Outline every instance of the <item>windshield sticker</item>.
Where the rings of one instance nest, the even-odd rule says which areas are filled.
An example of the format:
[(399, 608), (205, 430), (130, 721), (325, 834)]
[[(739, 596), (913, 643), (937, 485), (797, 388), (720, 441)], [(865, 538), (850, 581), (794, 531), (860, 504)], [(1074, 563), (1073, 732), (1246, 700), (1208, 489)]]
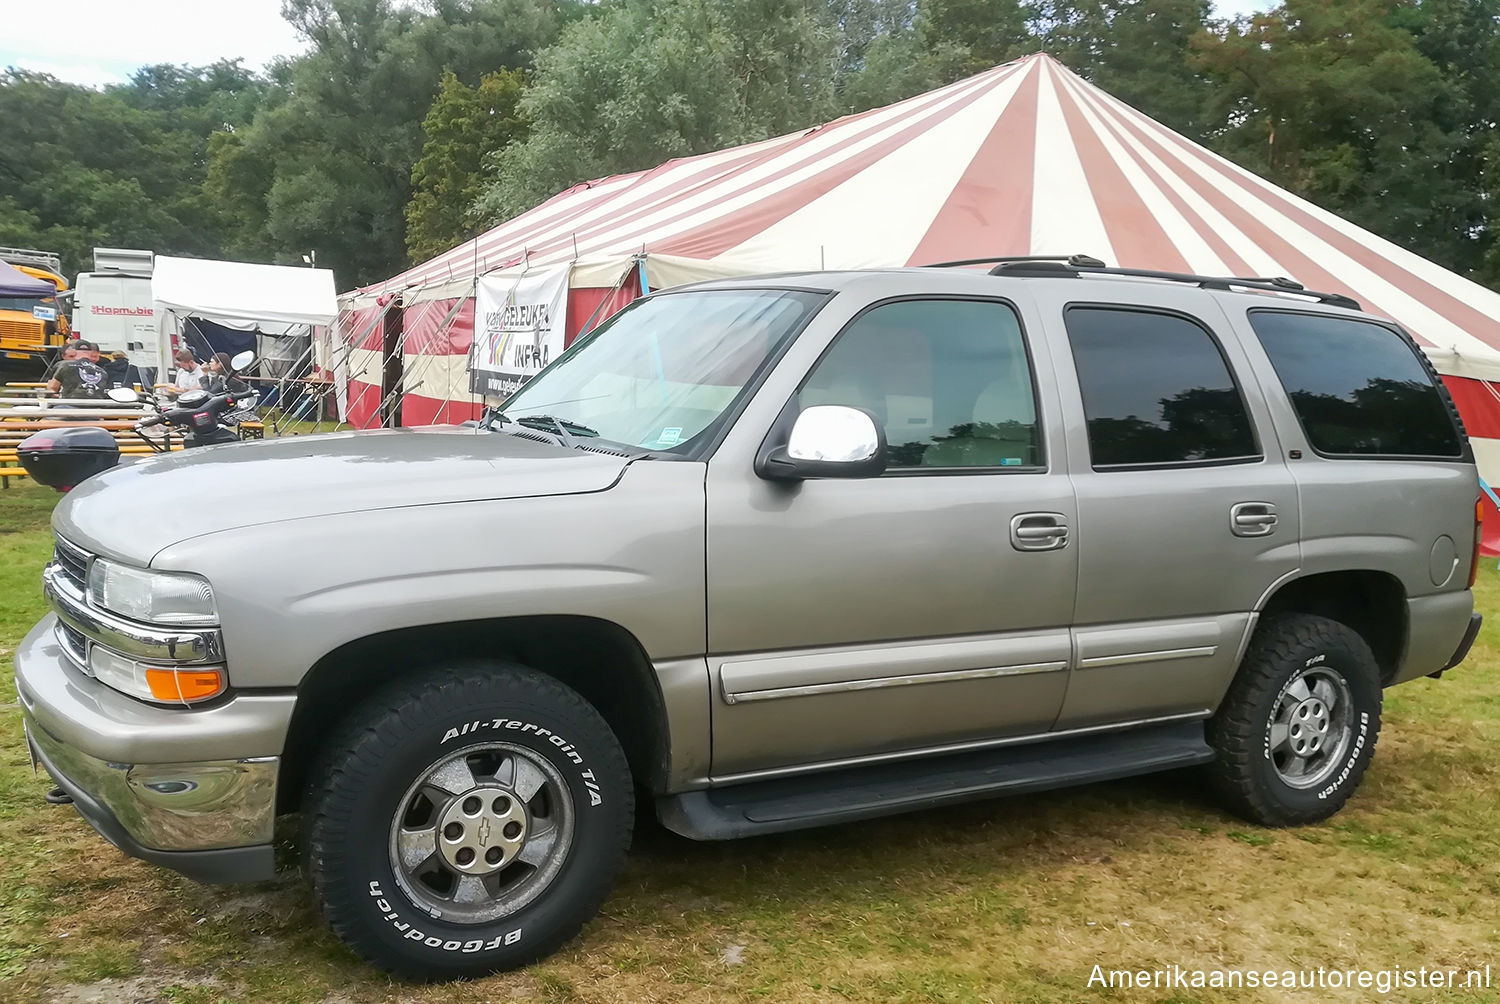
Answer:
[(1002, 466), (1021, 466), (1023, 462), (1022, 458), (1010, 457), (1002, 458), (1001, 463)]
[(663, 429), (657, 441), (659, 446), (670, 446), (675, 445), (682, 440), (682, 427), (672, 427)]

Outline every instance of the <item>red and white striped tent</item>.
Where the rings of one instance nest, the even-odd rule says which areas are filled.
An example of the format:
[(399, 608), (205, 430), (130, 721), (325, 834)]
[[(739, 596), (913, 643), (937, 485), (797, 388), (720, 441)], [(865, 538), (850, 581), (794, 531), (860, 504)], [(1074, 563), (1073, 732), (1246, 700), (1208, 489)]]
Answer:
[(383, 282), (342, 299), (350, 419), (368, 424), (378, 398), (383, 351), (405, 354), (404, 423), (462, 420), (475, 413), (464, 368), (472, 331), (473, 278), (573, 262), (568, 314), (569, 337), (649, 289), (707, 277), (796, 269), (896, 266), (981, 256), (1083, 253), (1120, 265), (1218, 275), (1290, 276), (1311, 288), (1348, 293), (1371, 311), (1398, 320), (1418, 339), (1448, 383), (1468, 426), (1482, 469), (1500, 479), (1500, 368), (1500, 295), (1365, 231), (1259, 178), (1173, 132), (1039, 53), (928, 93), (780, 138), (665, 163), (655, 169), (582, 183), (472, 241)]

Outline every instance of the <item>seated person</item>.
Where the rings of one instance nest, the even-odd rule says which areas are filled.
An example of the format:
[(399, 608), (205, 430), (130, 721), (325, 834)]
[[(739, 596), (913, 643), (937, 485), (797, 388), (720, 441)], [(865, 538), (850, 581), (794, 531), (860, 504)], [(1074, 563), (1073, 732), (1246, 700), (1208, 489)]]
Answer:
[(110, 380), (110, 386), (115, 387), (127, 386), (129, 382), (129, 375), (131, 367), (127, 355), (123, 352), (114, 352), (101, 358), (100, 365), (108, 373)]
[(174, 358), (177, 364), (173, 385), (167, 391), (174, 396), (188, 390), (196, 390), (205, 389), (209, 380), (209, 372), (198, 363), (191, 350), (184, 348), (176, 352)]
[(208, 378), (208, 389), (211, 394), (218, 395), (227, 393), (238, 394), (250, 393), (251, 387), (234, 371), (229, 354), (219, 351), (207, 362)]
[(96, 344), (81, 339), (73, 343), (76, 355), (74, 359), (60, 363), (48, 383), (48, 389), (65, 399), (107, 400), (107, 392), (111, 384), (109, 375), (99, 362), (100, 354)]

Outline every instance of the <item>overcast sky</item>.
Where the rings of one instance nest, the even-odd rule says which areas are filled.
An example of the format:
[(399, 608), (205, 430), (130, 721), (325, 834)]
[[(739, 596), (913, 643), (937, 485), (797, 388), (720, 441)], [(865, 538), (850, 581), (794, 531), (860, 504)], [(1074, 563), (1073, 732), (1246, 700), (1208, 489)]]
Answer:
[[(302, 52), (304, 44), (280, 15), (281, 0), (60, 0), (54, 3), (26, 3), (21, 0), (4, 0), (5, 36), (0, 38), (0, 67), (13, 66), (49, 73), (69, 82), (93, 85), (124, 81), (135, 68), (152, 63), (206, 64), (221, 58), (242, 58), (250, 68), (260, 68), (275, 57)], [(1270, 0), (1219, 0), (1215, 5), (1220, 14), (1238, 14), (1271, 6)]]

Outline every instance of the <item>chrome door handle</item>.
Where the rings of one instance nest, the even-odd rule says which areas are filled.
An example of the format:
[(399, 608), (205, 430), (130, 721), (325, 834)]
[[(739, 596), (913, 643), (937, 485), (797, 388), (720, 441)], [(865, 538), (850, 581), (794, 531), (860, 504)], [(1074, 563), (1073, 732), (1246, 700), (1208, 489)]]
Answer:
[(1019, 551), (1040, 551), (1060, 549), (1066, 546), (1069, 536), (1069, 530), (1064, 515), (1055, 513), (1023, 513), (1011, 518), (1010, 535), (1013, 548)]
[(1275, 505), (1267, 502), (1242, 502), (1231, 507), (1230, 514), (1231, 531), (1235, 536), (1250, 537), (1268, 536), (1273, 533), (1279, 521)]

